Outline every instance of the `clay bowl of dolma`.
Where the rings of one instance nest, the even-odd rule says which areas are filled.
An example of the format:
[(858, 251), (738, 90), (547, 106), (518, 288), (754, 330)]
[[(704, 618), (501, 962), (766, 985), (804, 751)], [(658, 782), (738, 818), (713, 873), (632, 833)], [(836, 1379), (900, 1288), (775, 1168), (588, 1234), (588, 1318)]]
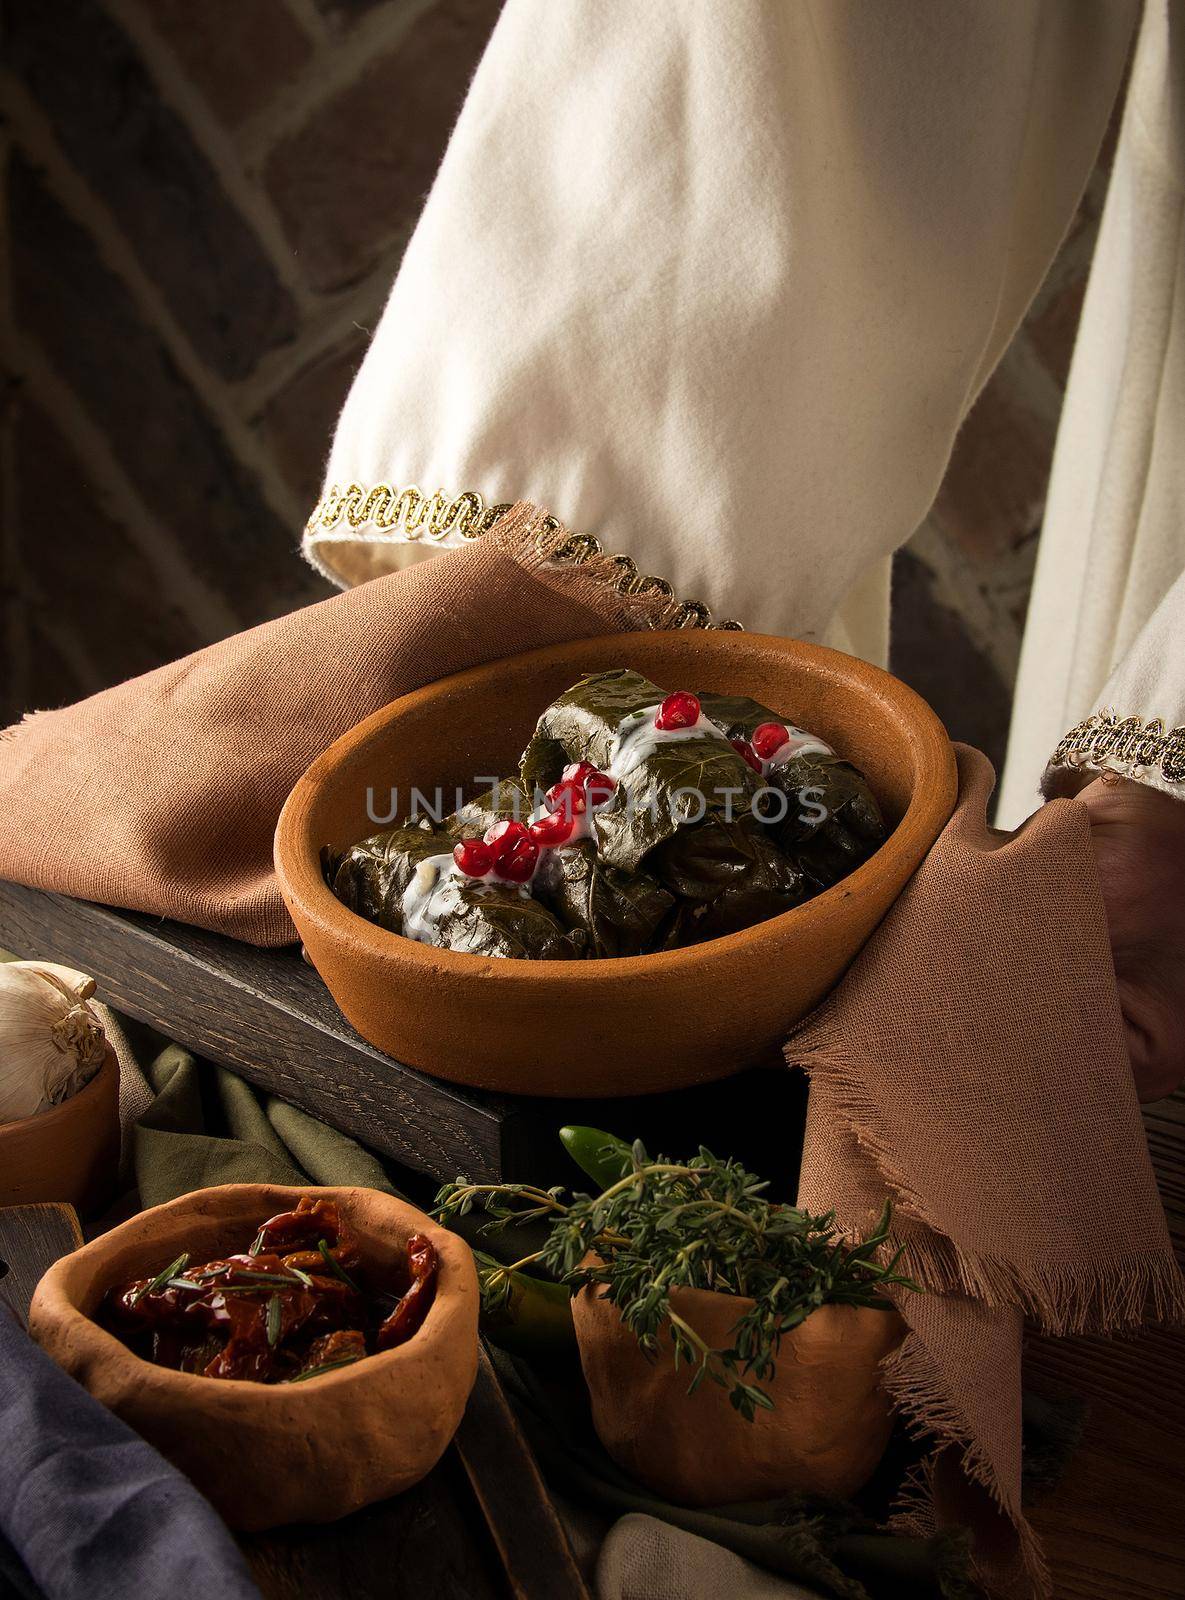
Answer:
[[(958, 788), (953, 748), (938, 717), (914, 691), (884, 671), (822, 646), (741, 632), (686, 631), (616, 635), (548, 647), (447, 677), (393, 702), (339, 738), (303, 775), (284, 806), (276, 834), (275, 862), (284, 898), (310, 958), (345, 1015), (364, 1038), (401, 1061), (443, 1079), (488, 1090), (546, 1096), (612, 1097), (674, 1090), (776, 1062), (788, 1031), (832, 989), (924, 857), (951, 813)], [(339, 852), (376, 831), (370, 815), (393, 790), (474, 794), (496, 774), (512, 774), (542, 711), (583, 675), (625, 667), (667, 688), (750, 696), (824, 739), (864, 773), (889, 827), (886, 841), (851, 874), (798, 907), (752, 926), (693, 946), (634, 956), (583, 960), (497, 959), (416, 942), (359, 917), (334, 897), (324, 877), (323, 852)]]
[[(382, 1192), (360, 1188), (292, 1188), (273, 1185), (235, 1184), (200, 1190), (137, 1215), (52, 1265), (36, 1289), (29, 1316), (29, 1332), (62, 1367), (184, 1472), (235, 1529), (258, 1530), (292, 1522), (327, 1522), (405, 1489), (423, 1478), (444, 1452), (461, 1418), (477, 1370), (478, 1287), (468, 1245), (408, 1204)], [(151, 1277), (186, 1252), (195, 1265), (243, 1250), (263, 1221), (296, 1206), (303, 1195), (333, 1201), (355, 1237), (362, 1267), (375, 1282), (400, 1269), (410, 1237), (423, 1234), (436, 1249), (436, 1288), (427, 1313), (407, 1342), (297, 1383), (232, 1380), (176, 1370), (144, 1359), (98, 1321), (106, 1292), (133, 1279)]]

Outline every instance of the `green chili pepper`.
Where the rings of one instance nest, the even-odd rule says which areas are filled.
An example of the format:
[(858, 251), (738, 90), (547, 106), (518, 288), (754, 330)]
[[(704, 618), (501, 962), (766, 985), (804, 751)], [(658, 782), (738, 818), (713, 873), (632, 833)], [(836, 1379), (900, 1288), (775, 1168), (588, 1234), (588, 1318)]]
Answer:
[[(509, 1275), (507, 1294), (496, 1307), (482, 1307), (481, 1326), (483, 1334), (502, 1349), (525, 1356), (540, 1356), (575, 1349), (575, 1335), (572, 1317), (570, 1292), (566, 1286), (513, 1270)], [(480, 1269), (498, 1271), (503, 1265), (479, 1249), (473, 1253)]]
[(628, 1173), (632, 1166), (631, 1146), (614, 1135), (594, 1128), (578, 1126), (564, 1126), (559, 1131), (559, 1137), (568, 1153), (578, 1166), (604, 1190)]

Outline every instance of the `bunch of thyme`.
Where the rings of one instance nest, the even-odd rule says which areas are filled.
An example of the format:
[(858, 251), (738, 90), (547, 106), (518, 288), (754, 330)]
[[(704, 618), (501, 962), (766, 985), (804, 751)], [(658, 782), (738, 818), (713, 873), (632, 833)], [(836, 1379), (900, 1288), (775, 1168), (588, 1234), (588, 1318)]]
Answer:
[[(474, 1185), (461, 1178), (440, 1188), (434, 1213), (445, 1223), (478, 1207), (490, 1217), (482, 1233), (542, 1219), (550, 1225), (543, 1247), (508, 1266), (486, 1265), (481, 1272), (483, 1302), (489, 1310), (507, 1302), (513, 1271), (534, 1266), (564, 1282), (574, 1293), (588, 1284), (602, 1284), (625, 1324), (651, 1359), (658, 1355), (660, 1332), (669, 1324), (675, 1363), (693, 1366), (689, 1394), (708, 1377), (728, 1390), (733, 1406), (748, 1420), (774, 1402), (759, 1385), (773, 1377), (781, 1339), (825, 1303), (890, 1308), (881, 1291), (891, 1285), (918, 1287), (896, 1272), (900, 1250), (882, 1260), (890, 1222), (889, 1206), (865, 1239), (851, 1244), (838, 1232), (833, 1212), (818, 1216), (765, 1198), (767, 1185), (734, 1160), (721, 1160), (704, 1148), (686, 1163), (650, 1157), (640, 1141), (632, 1146), (630, 1170), (597, 1196), (514, 1184)], [(752, 1299), (753, 1305), (738, 1318), (729, 1349), (713, 1350), (671, 1305), (672, 1290), (694, 1287)]]

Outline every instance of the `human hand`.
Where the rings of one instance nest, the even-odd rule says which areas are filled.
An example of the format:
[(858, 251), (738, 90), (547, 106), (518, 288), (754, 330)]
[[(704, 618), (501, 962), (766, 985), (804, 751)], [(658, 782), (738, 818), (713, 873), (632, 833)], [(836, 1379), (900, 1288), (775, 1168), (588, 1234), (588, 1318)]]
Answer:
[(1120, 1000), (1139, 1099), (1153, 1101), (1172, 1092), (1185, 1078), (1185, 803), (1149, 786), (1109, 773), (1084, 785), (1076, 797), (1087, 807), (1109, 930)]

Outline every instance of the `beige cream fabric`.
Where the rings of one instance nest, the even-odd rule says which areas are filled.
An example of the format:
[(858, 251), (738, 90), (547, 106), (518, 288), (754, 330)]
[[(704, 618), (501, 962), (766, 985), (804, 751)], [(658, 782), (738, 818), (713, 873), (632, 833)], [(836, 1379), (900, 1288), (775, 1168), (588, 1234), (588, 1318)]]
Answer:
[(738, 1555), (710, 1541), (643, 1514), (632, 1513), (619, 1519), (611, 1528), (602, 1545), (596, 1569), (597, 1600), (723, 1600), (825, 1600), (819, 1591), (768, 1573)]
[[(1161, 0), (1148, 0), (1061, 424), (1018, 685), (999, 820), (1009, 826), (1033, 809), (1043, 761), (1065, 731), (1098, 708), (1114, 708), (1121, 717), (1159, 718), (1168, 729), (1185, 723), (1185, 327), (1185, 10)], [(1139, 776), (1178, 797), (1183, 790), (1151, 766)]]
[[(325, 485), (418, 485), (425, 493), (475, 491), (489, 503), (535, 496), (566, 523), (750, 628), (831, 641), (881, 663), (886, 658), (889, 557), (924, 517), (942, 476), (956, 430), (1040, 282), (1090, 172), (1123, 69), (1136, 8), (1123, 0), (728, 0), (508, 0), (333, 440)], [(345, 585), (435, 551), (433, 540), (342, 518), (307, 537), (308, 557)]]

